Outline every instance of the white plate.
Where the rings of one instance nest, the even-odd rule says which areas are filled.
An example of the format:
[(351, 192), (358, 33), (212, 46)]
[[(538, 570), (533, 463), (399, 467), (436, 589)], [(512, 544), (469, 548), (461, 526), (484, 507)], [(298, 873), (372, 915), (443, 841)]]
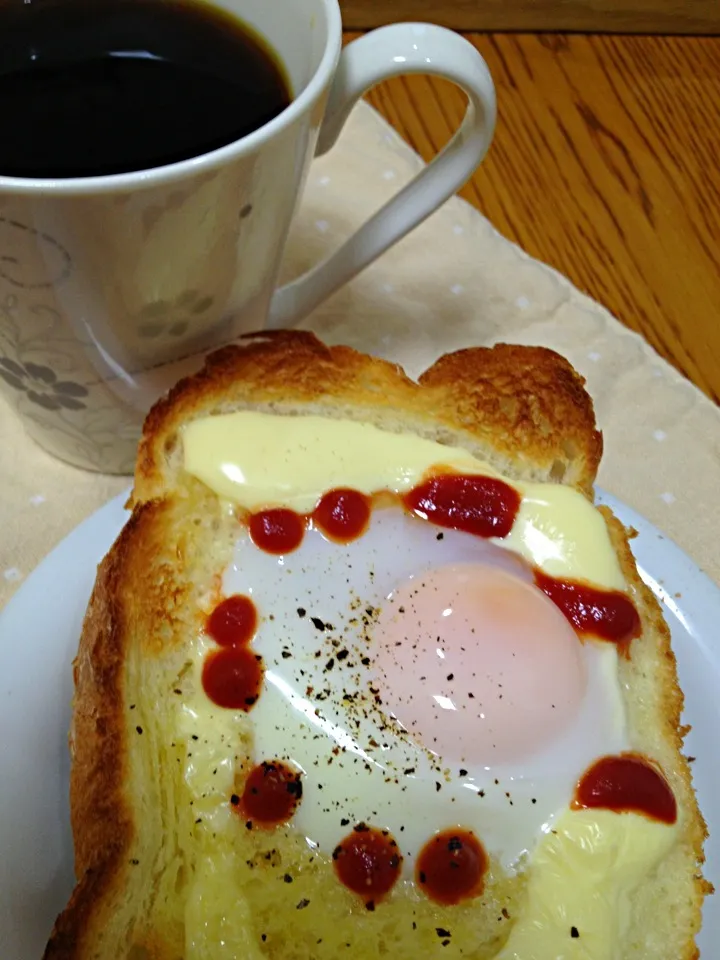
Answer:
[[(0, 618), (0, 959), (5, 960), (36, 960), (40, 958), (56, 915), (61, 911), (73, 886), (72, 851), (68, 803), (69, 760), (66, 743), (72, 690), (71, 665), (97, 564), (110, 546), (127, 516), (122, 506), (128, 494), (120, 495), (88, 519), (49, 554), (10, 602)], [(716, 883), (720, 869), (720, 766), (717, 762), (717, 732), (720, 728), (720, 641), (716, 636), (720, 615), (720, 591), (681, 550), (630, 509), (604, 494), (601, 499), (612, 507), (624, 523), (640, 531), (632, 545), (644, 579), (658, 596), (671, 628), (682, 684), (687, 700), (686, 720), (694, 726), (687, 742), (687, 753), (698, 758), (693, 767), (701, 807), (710, 825), (711, 837), (707, 847), (707, 877)], [(711, 958), (710, 945), (720, 943), (720, 902), (712, 898), (707, 902), (700, 944), (703, 957)]]

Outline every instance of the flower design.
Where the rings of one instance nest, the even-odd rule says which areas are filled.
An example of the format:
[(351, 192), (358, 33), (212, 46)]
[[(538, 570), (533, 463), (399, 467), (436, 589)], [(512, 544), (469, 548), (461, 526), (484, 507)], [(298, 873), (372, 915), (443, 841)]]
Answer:
[(44, 409), (54, 411), (65, 409), (75, 411), (85, 409), (86, 404), (81, 399), (88, 397), (88, 390), (80, 384), (73, 381), (59, 381), (55, 373), (51, 368), (30, 362), (21, 364), (7, 357), (0, 357), (0, 378), (13, 389), (24, 392), (28, 399)]
[(138, 331), (141, 337), (148, 339), (155, 339), (163, 335), (174, 337), (180, 337), (186, 334), (193, 324), (209, 310), (214, 301), (212, 296), (202, 296), (197, 290), (187, 290), (173, 301), (157, 300), (145, 305), (137, 318), (139, 322)]

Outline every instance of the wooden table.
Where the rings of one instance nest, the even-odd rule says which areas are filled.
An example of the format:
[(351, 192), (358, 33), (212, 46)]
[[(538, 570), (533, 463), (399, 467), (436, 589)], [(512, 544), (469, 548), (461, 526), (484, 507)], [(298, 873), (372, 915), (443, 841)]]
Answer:
[[(466, 35), (487, 60), (498, 89), (499, 117), (496, 138), (487, 159), (460, 194), (534, 257), (553, 265), (630, 327), (640, 332), (659, 352), (716, 401), (720, 400), (720, 38), (677, 38), (561, 35)], [(426, 160), (433, 156), (457, 126), (464, 111), (464, 96), (448, 82), (422, 77), (394, 79), (372, 91), (367, 98)]]

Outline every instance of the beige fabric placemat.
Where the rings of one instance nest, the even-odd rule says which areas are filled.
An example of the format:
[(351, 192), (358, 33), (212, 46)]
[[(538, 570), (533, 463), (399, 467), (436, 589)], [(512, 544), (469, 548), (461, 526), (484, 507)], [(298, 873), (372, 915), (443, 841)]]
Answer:
[[(501, 340), (546, 345), (566, 355), (587, 379), (606, 444), (599, 483), (644, 515), (685, 549), (701, 567), (720, 583), (719, 516), (715, 500), (720, 489), (720, 411), (641, 340), (552, 269), (530, 258), (504, 238), (474, 209), (455, 197), (428, 221), (327, 302), (304, 324), (332, 344), (342, 342), (401, 363), (414, 376), (446, 350)], [(13, 594), (43, 556), (83, 519), (129, 484), (129, 479), (86, 473), (52, 459), (29, 440), (7, 405), (0, 400), (0, 606)], [(328, 156), (314, 163), (301, 211), (290, 238), (285, 268), (286, 278), (302, 272), (323, 257), (416, 173), (423, 163), (370, 107), (361, 103), (354, 112), (339, 143)]]

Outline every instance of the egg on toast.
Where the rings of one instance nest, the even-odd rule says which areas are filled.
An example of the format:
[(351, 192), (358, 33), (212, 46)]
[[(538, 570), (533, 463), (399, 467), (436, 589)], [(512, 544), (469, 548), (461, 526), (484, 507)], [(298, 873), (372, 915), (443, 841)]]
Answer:
[(341, 346), (328, 347), (308, 332), (261, 334), (211, 355), (201, 373), (181, 383), (149, 413), (138, 455), (130, 519), (98, 571), (76, 659), (70, 796), (78, 884), (49, 941), (45, 960), (316, 960), (435, 957), (489, 960), (693, 960), (707, 882), (701, 876), (705, 828), (682, 751), (681, 696), (668, 631), (656, 601), (638, 574), (623, 526), (591, 497), (603, 445), (582, 379), (561, 356), (541, 348), (501, 345), (444, 355), (415, 382), (394, 365)]

